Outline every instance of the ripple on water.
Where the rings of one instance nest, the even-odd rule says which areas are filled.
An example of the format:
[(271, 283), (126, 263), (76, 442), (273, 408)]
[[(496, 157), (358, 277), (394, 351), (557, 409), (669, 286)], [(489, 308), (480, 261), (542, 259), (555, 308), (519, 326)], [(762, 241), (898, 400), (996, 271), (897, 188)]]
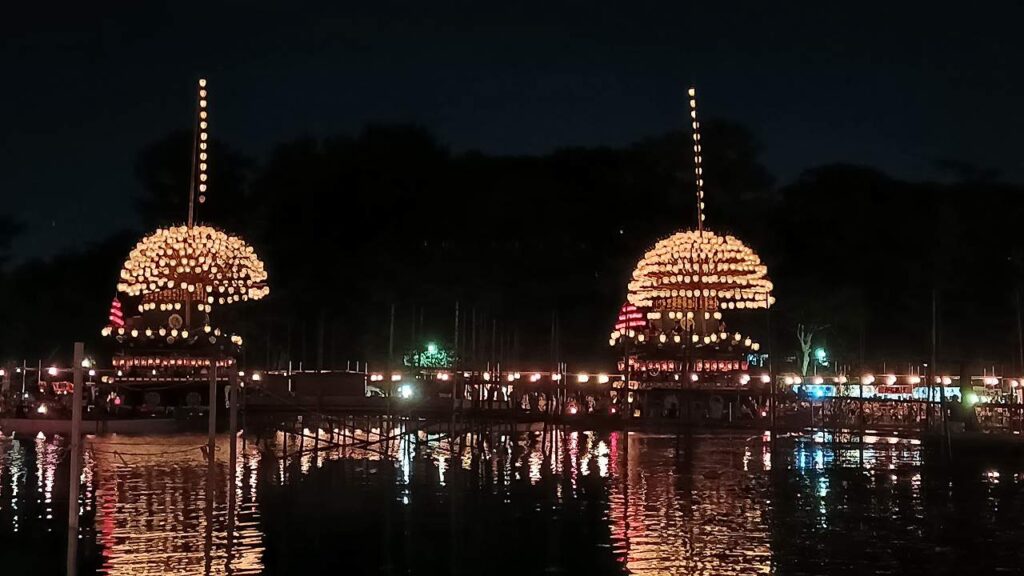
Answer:
[[(960, 574), (1015, 571), (1023, 564), (1020, 517), (1024, 509), (1020, 470), (961, 466), (952, 473), (926, 465), (919, 443), (877, 436), (861, 446), (823, 436), (780, 439), (774, 457), (763, 435), (709, 434), (686, 437), (561, 430), (510, 435), (502, 433), (480, 431), (455, 440), (436, 434), (395, 434), (396, 441), (373, 449), (311, 450), (309, 441), (292, 437), (286, 449), (282, 434), (258, 448), (249, 443), (230, 470), (226, 438), (220, 438), (212, 475), (199, 447), (204, 436), (89, 438), (82, 477), (82, 552), (84, 573), (131, 574), (390, 572), (420, 574), (528, 574), (541, 573), (730, 575), (735, 574)], [(67, 466), (61, 438), (13, 440), (0, 438), (0, 553), (12, 573), (60, 571), (66, 518)], [(355, 431), (362, 440), (389, 436), (386, 430)]]

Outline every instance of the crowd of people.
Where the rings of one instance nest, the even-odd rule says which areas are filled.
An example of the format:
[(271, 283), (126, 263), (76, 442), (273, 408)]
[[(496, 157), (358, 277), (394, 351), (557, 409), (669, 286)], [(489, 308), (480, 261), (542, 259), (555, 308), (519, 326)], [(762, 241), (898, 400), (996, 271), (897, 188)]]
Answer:
[[(814, 424), (830, 428), (845, 428), (866, 426), (920, 428), (941, 423), (941, 405), (937, 403), (927, 403), (922, 401), (869, 399), (834, 397), (820, 402), (812, 407), (809, 401), (795, 401), (798, 410), (808, 410)], [(976, 404), (963, 402), (960, 395), (953, 395), (945, 400), (946, 421), (953, 424), (955, 429), (972, 430), (1011, 429), (1016, 430), (1024, 428), (1024, 414), (1019, 405), (1007, 403), (994, 403)]]

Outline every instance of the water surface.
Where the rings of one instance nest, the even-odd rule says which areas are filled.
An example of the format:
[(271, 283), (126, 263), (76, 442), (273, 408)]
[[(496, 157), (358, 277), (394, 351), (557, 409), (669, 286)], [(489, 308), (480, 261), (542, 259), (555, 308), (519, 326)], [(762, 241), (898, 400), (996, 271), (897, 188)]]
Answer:
[[(683, 437), (564, 429), (518, 433), (497, 426), (457, 437), (398, 432), (386, 443), (327, 449), (327, 440), (281, 435), (248, 440), (231, 467), (226, 438), (220, 438), (212, 472), (202, 451), (203, 436), (88, 438), (81, 494), (80, 568), (84, 574), (292, 574), (340, 572), (359, 574), (952, 574), (1019, 573), (1024, 565), (1024, 494), (1020, 472), (1006, 467), (959, 464), (951, 470), (930, 465), (916, 441), (870, 437), (863, 447), (827, 443), (828, 438), (785, 438), (778, 442), (774, 459), (766, 435), (700, 434)], [(0, 438), (0, 563), (6, 573), (62, 573), (66, 547), (68, 469), (63, 438)], [(356, 438), (378, 440), (380, 430), (356, 430)]]

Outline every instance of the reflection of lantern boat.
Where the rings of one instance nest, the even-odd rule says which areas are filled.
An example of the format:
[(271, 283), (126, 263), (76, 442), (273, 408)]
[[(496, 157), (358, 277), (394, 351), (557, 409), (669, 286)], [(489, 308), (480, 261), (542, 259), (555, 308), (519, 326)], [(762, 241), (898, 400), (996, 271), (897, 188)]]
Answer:
[(117, 375), (107, 380), (117, 385), (119, 399), (124, 399), (117, 411), (144, 408), (148, 414), (160, 413), (181, 415), (181, 407), (189, 413), (207, 404), (205, 383), (212, 379), (226, 381), (235, 368), (236, 358), (243, 343), (241, 335), (229, 333), (211, 322), (213, 307), (260, 299), (268, 294), (267, 273), (253, 248), (240, 238), (210, 226), (195, 224), (197, 205), (205, 203), (209, 192), (208, 167), (209, 159), (207, 94), (206, 81), (200, 79), (187, 224), (158, 229), (141, 240), (130, 253), (122, 268), (117, 288), (126, 305), (116, 298), (112, 305), (109, 324), (101, 332), (117, 342), (120, 348), (112, 363)]
[[(697, 229), (681, 231), (659, 241), (638, 261), (629, 284), (627, 301), (621, 309), (608, 343), (622, 351), (619, 369), (629, 375), (629, 388), (646, 392), (672, 390), (701, 391), (746, 391), (767, 389), (768, 378), (760, 345), (749, 336), (728, 328), (723, 315), (734, 311), (766, 309), (774, 303), (766, 267), (755, 252), (733, 236), (716, 234), (704, 227), (704, 187), (699, 123), (696, 114), (695, 90), (689, 91), (693, 132), (697, 212)], [(646, 407), (649, 411), (670, 400), (666, 393), (652, 403), (647, 397)]]

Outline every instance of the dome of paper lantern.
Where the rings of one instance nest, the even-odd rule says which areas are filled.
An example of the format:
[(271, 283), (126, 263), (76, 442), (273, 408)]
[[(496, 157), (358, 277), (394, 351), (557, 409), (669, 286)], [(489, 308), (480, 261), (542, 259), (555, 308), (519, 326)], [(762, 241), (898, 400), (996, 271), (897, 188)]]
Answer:
[(628, 302), (641, 309), (666, 310), (756, 309), (770, 307), (774, 302), (771, 292), (773, 286), (767, 276), (767, 269), (755, 252), (733, 236), (716, 234), (704, 228), (703, 231), (682, 231), (659, 241), (638, 262), (628, 286)]
[(133, 297), (142, 296), (144, 304), (155, 301), (180, 302), (185, 294), (194, 295), (197, 300), (210, 302), (214, 297), (222, 303), (261, 299), (269, 293), (264, 265), (251, 246), (242, 239), (209, 226), (196, 225), (192, 227), (182, 226), (162, 228), (143, 238), (130, 253), (121, 270), (118, 291)]

